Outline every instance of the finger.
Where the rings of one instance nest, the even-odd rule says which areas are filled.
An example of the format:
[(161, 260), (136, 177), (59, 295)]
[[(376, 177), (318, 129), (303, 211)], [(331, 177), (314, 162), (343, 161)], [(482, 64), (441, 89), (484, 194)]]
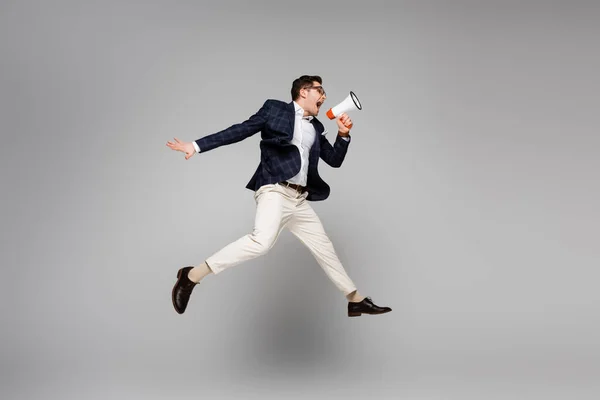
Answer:
[(179, 139), (178, 138), (174, 138), (174, 139), (177, 143), (181, 143)]

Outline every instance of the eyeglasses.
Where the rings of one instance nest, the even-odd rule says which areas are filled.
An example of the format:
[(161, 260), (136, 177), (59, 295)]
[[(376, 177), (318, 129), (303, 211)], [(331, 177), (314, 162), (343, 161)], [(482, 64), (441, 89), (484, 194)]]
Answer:
[(316, 89), (319, 93), (322, 96), (326, 96), (326, 93), (323, 87), (321, 86), (309, 86), (311, 87), (306, 87), (306, 89)]

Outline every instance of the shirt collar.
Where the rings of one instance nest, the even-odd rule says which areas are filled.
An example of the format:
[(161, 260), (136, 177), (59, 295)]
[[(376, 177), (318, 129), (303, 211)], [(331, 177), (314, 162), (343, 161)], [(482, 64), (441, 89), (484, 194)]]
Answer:
[(295, 114), (299, 116), (304, 119), (308, 120), (309, 122), (315, 117), (311, 116), (308, 116), (304, 117), (304, 109), (300, 106), (294, 101), (293, 102), (295, 110)]

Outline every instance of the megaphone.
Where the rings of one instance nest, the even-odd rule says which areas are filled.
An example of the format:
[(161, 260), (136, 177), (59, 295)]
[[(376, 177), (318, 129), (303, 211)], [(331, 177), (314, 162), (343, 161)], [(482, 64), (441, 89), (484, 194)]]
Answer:
[[(362, 110), (361, 104), (356, 95), (351, 90), (350, 94), (340, 103), (333, 107), (328, 110), (326, 114), (330, 120), (337, 118), (341, 114), (348, 111), (356, 109)], [(352, 128), (351, 124), (348, 128)]]

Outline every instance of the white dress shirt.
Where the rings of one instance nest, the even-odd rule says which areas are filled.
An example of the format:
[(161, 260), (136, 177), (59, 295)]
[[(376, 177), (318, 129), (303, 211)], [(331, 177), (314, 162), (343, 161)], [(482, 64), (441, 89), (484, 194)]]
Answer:
[(300, 170), (297, 175), (287, 180), (288, 182), (300, 185), (301, 186), (306, 186), (308, 170), (310, 150), (315, 140), (316, 132), (311, 122), (313, 117), (311, 116), (304, 117), (304, 109), (300, 107), (294, 100), (293, 104), (295, 109), (295, 119), (292, 143), (299, 149), (301, 160), (301, 165)]

